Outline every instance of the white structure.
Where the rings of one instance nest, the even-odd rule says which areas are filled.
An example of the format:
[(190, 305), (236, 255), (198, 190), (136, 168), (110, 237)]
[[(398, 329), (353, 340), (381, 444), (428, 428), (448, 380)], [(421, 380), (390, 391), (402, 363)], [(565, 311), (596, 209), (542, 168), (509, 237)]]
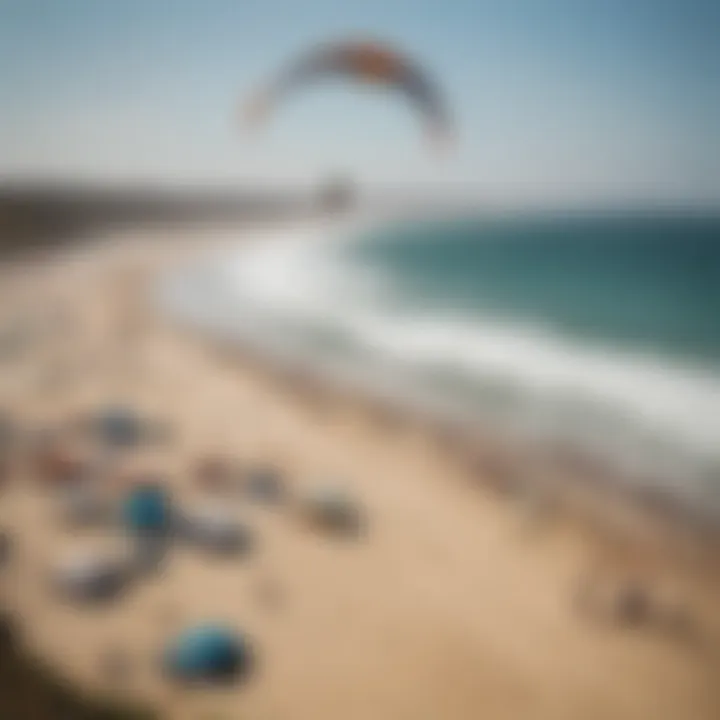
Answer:
[(113, 598), (124, 588), (129, 577), (127, 566), (120, 556), (86, 549), (73, 551), (62, 556), (54, 567), (52, 580), (56, 589), (66, 597), (76, 600), (100, 600)]
[(215, 504), (207, 504), (183, 513), (179, 530), (184, 538), (197, 546), (210, 551), (218, 553), (243, 552), (249, 549), (252, 539), (252, 535), (249, 529), (245, 525), (234, 518), (223, 505)]

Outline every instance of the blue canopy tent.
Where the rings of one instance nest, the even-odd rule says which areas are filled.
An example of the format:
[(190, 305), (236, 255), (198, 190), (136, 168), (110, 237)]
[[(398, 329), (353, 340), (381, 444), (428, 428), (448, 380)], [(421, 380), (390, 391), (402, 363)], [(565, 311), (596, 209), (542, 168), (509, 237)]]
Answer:
[(250, 651), (248, 643), (244, 637), (221, 625), (211, 624), (201, 624), (187, 629), (171, 640), (164, 652), (163, 661), (164, 671), (177, 680), (212, 682), (233, 680), (243, 674), (249, 669), (250, 659)]

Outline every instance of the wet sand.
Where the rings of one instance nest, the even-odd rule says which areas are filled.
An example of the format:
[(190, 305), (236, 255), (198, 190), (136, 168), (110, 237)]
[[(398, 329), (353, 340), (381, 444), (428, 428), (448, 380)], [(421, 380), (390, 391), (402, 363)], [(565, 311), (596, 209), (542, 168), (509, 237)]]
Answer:
[[(101, 537), (97, 531), (74, 537), (58, 521), (52, 499), (32, 482), (26, 470), (18, 470), (0, 496), (0, 522), (17, 537), (18, 555), (0, 580), (3, 601), (21, 618), (26, 647), (57, 665), (69, 678), (102, 692), (109, 688), (98, 672), (99, 659), (110, 644), (131, 655), (137, 672), (119, 692), (153, 700), (172, 718), (197, 718), (206, 713), (256, 720), (416, 720), (535, 719), (713, 719), (720, 716), (720, 590), (706, 563), (683, 574), (664, 549), (636, 550), (597, 531), (587, 521), (565, 518), (529, 529), (517, 504), (492, 490), (492, 482), (457, 449), (436, 441), (425, 424), (401, 419), (382, 423), (361, 397), (331, 395), (319, 404), (259, 363), (209, 344), (146, 309), (145, 291), (157, 271), (205, 250), (196, 238), (172, 238), (157, 229), (88, 246), (80, 259), (40, 261), (2, 281), (2, 317), (19, 313), (24, 305), (47, 322), (14, 358), (4, 359), (0, 403), (22, 422), (42, 426), (74, 416), (82, 410), (119, 399), (172, 424), (173, 436), (165, 444), (135, 453), (123, 469), (148, 469), (166, 474), (181, 502), (191, 503), (201, 496), (190, 475), (196, 458), (216, 451), (242, 461), (269, 461), (282, 468), (293, 491), (330, 476), (345, 479), (366, 508), (369, 521), (367, 537), (355, 542), (335, 540), (304, 525), (290, 508), (254, 508), (239, 498), (226, 503), (257, 531), (258, 550), (245, 559), (210, 559), (184, 547), (173, 552), (163, 575), (135, 585), (126, 598), (106, 608), (88, 610), (61, 604), (48, 592), (46, 568), (64, 546)], [(245, 684), (226, 690), (184, 690), (167, 686), (157, 671), (157, 655), (174, 628), (201, 619), (225, 620), (248, 634), (257, 648), (258, 666)], [(650, 627), (616, 628), (576, 610), (578, 579), (597, 566), (614, 579), (638, 567), (656, 584), (667, 584), (689, 603), (700, 627), (699, 641), (680, 640)], [(266, 588), (272, 587), (276, 602), (266, 602)]]

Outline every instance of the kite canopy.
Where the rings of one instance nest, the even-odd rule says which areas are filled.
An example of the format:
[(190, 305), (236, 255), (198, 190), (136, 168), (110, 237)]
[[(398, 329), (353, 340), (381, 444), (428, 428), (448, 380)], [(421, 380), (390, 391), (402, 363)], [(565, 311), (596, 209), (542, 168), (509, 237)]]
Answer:
[(346, 41), (323, 45), (301, 56), (287, 66), (277, 77), (250, 100), (245, 111), (245, 119), (252, 123), (260, 121), (268, 115), (273, 108), (291, 92), (313, 81), (335, 77), (343, 77), (358, 82), (375, 84), (395, 89), (408, 100), (422, 115), (427, 131), (434, 141), (448, 139), (451, 134), (451, 123), (439, 89), (429, 75), (419, 64), (388, 46), (378, 42), (358, 41)]
[(171, 641), (165, 651), (163, 662), (166, 672), (176, 679), (186, 681), (227, 681), (235, 678), (247, 670), (250, 662), (250, 653), (247, 641), (241, 636), (223, 626), (211, 624), (204, 624), (188, 628)]

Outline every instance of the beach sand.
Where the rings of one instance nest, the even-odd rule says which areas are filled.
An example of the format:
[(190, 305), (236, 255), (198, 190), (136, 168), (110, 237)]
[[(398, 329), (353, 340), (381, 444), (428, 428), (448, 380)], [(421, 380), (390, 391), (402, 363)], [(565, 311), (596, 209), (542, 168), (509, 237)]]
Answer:
[[(134, 454), (123, 469), (153, 470), (167, 476), (181, 501), (190, 504), (200, 495), (189, 474), (195, 458), (218, 451), (240, 461), (270, 461), (283, 469), (292, 490), (300, 490), (319, 478), (342, 478), (367, 508), (367, 535), (356, 541), (333, 539), (306, 526), (290, 508), (253, 508), (240, 499), (225, 502), (258, 533), (257, 551), (243, 559), (209, 559), (187, 548), (174, 549), (162, 574), (134, 586), (126, 597), (107, 607), (87, 610), (59, 603), (48, 590), (46, 568), (64, 547), (101, 536), (97, 531), (72, 536), (58, 520), (52, 499), (20, 468), (0, 496), (0, 523), (17, 536), (17, 559), (2, 577), (2, 599), (22, 621), (23, 638), (29, 651), (50, 661), (73, 680), (99, 692), (109, 690), (97, 667), (109, 645), (125, 650), (138, 670), (118, 692), (152, 700), (171, 718), (227, 717), (254, 720), (474, 720), (481, 718), (710, 720), (720, 717), (719, 594), (717, 580), (706, 570), (682, 573), (663, 551), (642, 555), (593, 531), (586, 521), (561, 520), (530, 530), (516, 504), (495, 494), (476, 468), (471, 473), (461, 453), (436, 442), (421, 423), (382, 424), (361, 399), (348, 395), (313, 404), (256, 361), (219, 349), (146, 309), (144, 292), (155, 273), (205, 250), (196, 238), (155, 230), (106, 238), (66, 257), (45, 258), (4, 273), (0, 308), (4, 319), (23, 310), (49, 318), (14, 359), (5, 359), (0, 388), (2, 406), (22, 422), (44, 427), (106, 402), (121, 400), (170, 423), (174, 433), (164, 444)], [(655, 583), (670, 583), (691, 606), (700, 626), (698, 642), (681, 641), (655, 629), (614, 627), (578, 612), (574, 604), (579, 577), (599, 563), (615, 578), (635, 560)], [(173, 629), (203, 618), (228, 622), (249, 635), (257, 651), (257, 666), (246, 682), (230, 690), (190, 690), (168, 686), (157, 672), (157, 656)]]

